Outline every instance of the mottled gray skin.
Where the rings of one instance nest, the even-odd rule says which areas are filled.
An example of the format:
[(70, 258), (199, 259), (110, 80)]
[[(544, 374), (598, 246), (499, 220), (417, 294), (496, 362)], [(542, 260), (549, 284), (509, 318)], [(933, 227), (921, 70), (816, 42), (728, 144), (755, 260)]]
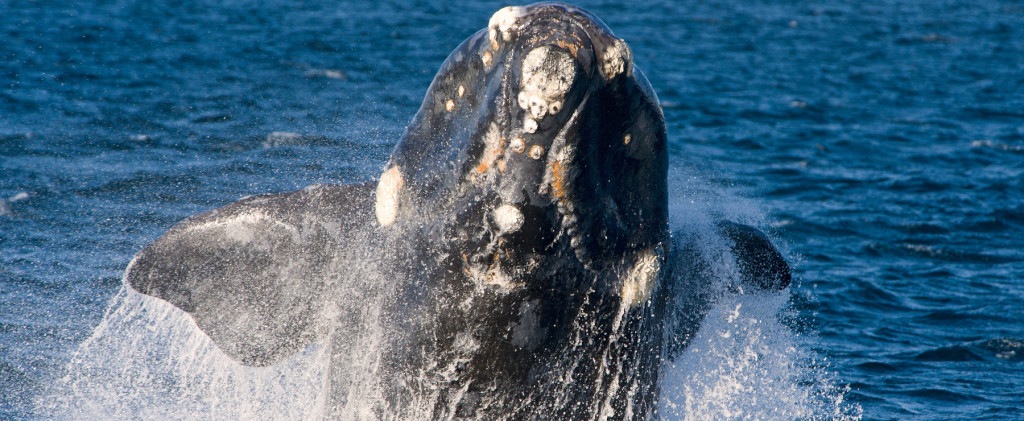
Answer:
[[(661, 365), (684, 348), (711, 301), (705, 288), (707, 264), (685, 233), (669, 234), (665, 122), (657, 98), (623, 42), (591, 13), (563, 4), (538, 4), (498, 12), (487, 27), (463, 42), (442, 65), (419, 110), (392, 155), (379, 184), (313, 186), (300, 192), (252, 197), (185, 220), (140, 252), (126, 271), (125, 281), (138, 291), (167, 300), (188, 313), (224, 352), (247, 365), (270, 365), (329, 334), (334, 354), (330, 416), (352, 418), (351, 388), (361, 383), (344, 364), (358, 348), (358, 329), (384, 328), (379, 364), (371, 373), (379, 396), (372, 413), (378, 417), (450, 419), (646, 419), (653, 413)], [(722, 221), (717, 228), (734, 253), (741, 278), (738, 290), (779, 290), (789, 285), (789, 267), (764, 234), (750, 227)], [(379, 318), (368, 317), (362, 306), (380, 306)]]

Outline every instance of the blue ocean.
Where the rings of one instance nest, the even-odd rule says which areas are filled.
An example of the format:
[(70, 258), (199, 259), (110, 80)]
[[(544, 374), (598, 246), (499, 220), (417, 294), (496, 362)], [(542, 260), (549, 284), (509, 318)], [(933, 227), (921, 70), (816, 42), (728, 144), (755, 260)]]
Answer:
[[(677, 224), (699, 214), (723, 215), (766, 231), (794, 267), (794, 283), (779, 296), (722, 298), (712, 309), (685, 354), (667, 368), (660, 405), (662, 419), (1024, 420), (1024, 5), (1010, 0), (671, 1), (656, 0), (642, 5), (617, 1), (580, 1), (627, 42), (661, 100), (668, 126), (673, 214)], [(252, 194), (293, 191), (313, 184), (374, 181), (412, 117), (440, 64), (459, 43), (487, 24), (501, 2), (212, 1), (0, 1), (0, 419), (315, 419), (322, 401), (323, 349), (313, 346), (276, 368), (257, 369), (232, 365), (181, 312), (125, 292), (121, 276), (133, 255), (181, 220)]]

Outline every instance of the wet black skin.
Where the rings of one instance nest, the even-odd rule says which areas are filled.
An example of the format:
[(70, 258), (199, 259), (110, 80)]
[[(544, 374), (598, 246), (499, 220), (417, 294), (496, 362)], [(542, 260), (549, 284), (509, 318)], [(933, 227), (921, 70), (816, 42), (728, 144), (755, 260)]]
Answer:
[[(426, 410), (432, 419), (598, 419), (644, 419), (654, 410), (661, 364), (682, 350), (713, 299), (701, 291), (704, 264), (684, 234), (669, 235), (665, 122), (653, 90), (629, 56), (624, 70), (607, 79), (599, 68), (615, 38), (606, 26), (585, 10), (559, 4), (536, 4), (519, 17), (513, 39), (491, 43), (487, 27), (463, 42), (442, 66), (386, 168), (397, 167), (402, 179), (395, 222), (382, 226), (374, 216), (375, 184), (318, 186), (298, 192), (252, 197), (182, 221), (137, 255), (124, 278), (137, 291), (164, 299), (189, 313), (226, 354), (248, 365), (270, 365), (329, 335), (336, 359), (358, 350), (349, 331), (381, 323), (388, 331), (378, 372), (383, 398), (375, 410), (379, 416), (424, 417), (414, 403), (427, 400), (434, 403)], [(576, 74), (559, 113), (540, 119), (536, 133), (521, 132), (526, 113), (516, 101), (523, 84), (522, 63), (529, 52), (544, 45), (573, 56)], [(790, 284), (789, 266), (764, 234), (748, 226), (722, 221), (716, 229), (732, 244), (744, 291), (778, 291)], [(653, 249), (663, 256), (653, 292), (634, 307), (623, 304), (622, 287), (638, 257)], [(344, 395), (352, 383), (341, 363), (333, 364), (331, 416), (346, 416)], [(503, 204), (520, 210), (526, 222), (514, 232), (501, 232), (493, 211)], [(381, 321), (364, 321), (360, 306), (383, 304)], [(233, 238), (231, 230), (248, 227), (256, 238)], [(345, 298), (354, 285), (367, 296), (364, 302)], [(508, 146), (517, 135), (525, 140), (525, 153)], [(502, 276), (498, 281), (479, 274), (498, 267)], [(534, 145), (544, 148), (539, 160), (528, 155)], [(559, 169), (558, 189), (550, 180), (554, 165)], [(501, 148), (492, 148), (494, 138), (504, 139)]]
[[(458, 378), (448, 383), (437, 402), (434, 415), (478, 416), (503, 414), (526, 418), (540, 410), (569, 419), (587, 419), (609, 395), (614, 407), (622, 408), (633, 399), (636, 413), (645, 413), (652, 401), (661, 339), (655, 327), (662, 305), (652, 302), (633, 310), (623, 325), (613, 330), (613, 319), (619, 311), (621, 278), (641, 250), (668, 245), (666, 129), (656, 99), (642, 76), (624, 72), (608, 82), (598, 73), (599, 51), (612, 40), (610, 31), (585, 11), (554, 5), (532, 7), (516, 39), (493, 50), (485, 29), (462, 44), (441, 68), (420, 110), (391, 160), (401, 169), (408, 188), (401, 210), (397, 231), (422, 235), (415, 243), (426, 245), (409, 258), (418, 262), (431, 250), (456, 250), (406, 274), (410, 280), (429, 272), (428, 281), (444, 280), (440, 285), (415, 285), (399, 303), (401, 313), (432, 315), (420, 326), (410, 326), (409, 347), (427, 352), (395, 355), (393, 373), (404, 373), (403, 367), (419, 367), (430, 361), (445, 365), (461, 359)], [(547, 152), (540, 160), (508, 149), (496, 161), (505, 160), (505, 171), (477, 172), (481, 162), (488, 159), (483, 139), (493, 123), (500, 127), (500, 138), (513, 139), (527, 114), (517, 103), (524, 57), (537, 47), (575, 45), (575, 79), (559, 113), (541, 120), (537, 132), (521, 134), (527, 150), (538, 144)], [(512, 271), (512, 281), (522, 285), (510, 291), (488, 286), (481, 289), (465, 272), (465, 265), (490, 266), (495, 261)], [(574, 158), (563, 164), (568, 174), (561, 198), (541, 187), (551, 162), (546, 157), (561, 147), (574, 147)], [(503, 202), (520, 208), (526, 219), (523, 230), (507, 235), (498, 235), (488, 213)], [(573, 248), (558, 201), (572, 203), (583, 241)], [(468, 93), (467, 104), (448, 113), (443, 104), (461, 84)], [(485, 352), (462, 353), (452, 344), (469, 331)], [(603, 361), (611, 363), (610, 372), (623, 371), (617, 381), (599, 373)], [(451, 308), (465, 296), (475, 296), (470, 308)], [(524, 312), (533, 312), (532, 330), (524, 326)], [(490, 67), (479, 58), (482, 51), (493, 54)], [(527, 344), (512, 339), (514, 335), (528, 335)], [(622, 141), (627, 132), (633, 137), (629, 145)], [(500, 236), (501, 246), (488, 248)]]

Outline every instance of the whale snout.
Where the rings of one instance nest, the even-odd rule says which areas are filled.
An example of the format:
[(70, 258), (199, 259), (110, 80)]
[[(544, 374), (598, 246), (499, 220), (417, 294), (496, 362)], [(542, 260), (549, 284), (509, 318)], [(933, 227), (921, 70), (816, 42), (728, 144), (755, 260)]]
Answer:
[[(504, 171), (490, 179), (502, 202), (528, 209), (538, 209), (542, 219), (526, 217), (526, 226), (543, 226), (553, 234), (530, 237), (542, 241), (563, 238), (581, 261), (592, 262), (596, 255), (613, 255), (649, 247), (662, 239), (665, 231), (665, 139), (663, 118), (655, 97), (642, 73), (634, 68), (633, 56), (625, 41), (616, 37), (599, 18), (582, 9), (559, 2), (502, 8), (491, 17), (481, 47), (490, 71), (502, 80), (501, 100), (495, 101), (496, 139), (504, 140), (499, 168)], [(499, 154), (482, 154), (486, 159)]]
[(527, 6), (512, 6), (501, 9), (490, 18), (488, 26), (488, 38), (492, 50), (499, 50), (504, 46), (519, 43), (521, 48), (531, 50), (547, 46), (563, 49), (576, 59), (588, 74), (593, 65), (603, 78), (608, 81), (620, 75), (631, 75), (633, 64), (632, 54), (625, 42), (613, 35), (611, 31), (599, 18), (587, 11), (574, 6), (562, 3), (539, 3)]
[[(467, 254), (467, 261), (481, 263), (472, 273), (489, 273), (492, 267), (528, 267), (522, 262), (551, 260), (570, 249), (580, 263), (599, 270), (613, 256), (634, 254), (660, 243), (667, 234), (666, 139), (664, 119), (656, 97), (642, 73), (635, 67), (629, 47), (598, 18), (586, 11), (560, 2), (502, 8), (489, 19), (487, 27), (467, 39), (447, 58), (431, 85), (421, 107), (392, 156), (377, 187), (376, 207), (379, 225), (389, 227), (420, 224), (437, 215), (452, 215), (451, 236), (480, 252)], [(500, 245), (514, 244), (513, 251), (496, 253)]]

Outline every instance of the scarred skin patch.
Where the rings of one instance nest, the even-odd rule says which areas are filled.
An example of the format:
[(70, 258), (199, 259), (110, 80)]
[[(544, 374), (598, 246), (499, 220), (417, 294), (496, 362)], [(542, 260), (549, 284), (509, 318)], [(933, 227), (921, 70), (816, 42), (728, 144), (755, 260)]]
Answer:
[(485, 136), (485, 142), (486, 148), (483, 153), (479, 162), (475, 169), (476, 174), (482, 174), (488, 171), (504, 155), (506, 146), (508, 142), (506, 138), (500, 137), (500, 130), (496, 125), (492, 125), (489, 129)]
[(580, 46), (575, 43), (570, 43), (563, 40), (557, 40), (556, 45), (568, 51), (574, 58), (578, 57), (578, 53)]
[(563, 199), (566, 193), (565, 189), (566, 187), (566, 169), (562, 161), (555, 161), (550, 164), (551, 176), (551, 192), (556, 198)]

